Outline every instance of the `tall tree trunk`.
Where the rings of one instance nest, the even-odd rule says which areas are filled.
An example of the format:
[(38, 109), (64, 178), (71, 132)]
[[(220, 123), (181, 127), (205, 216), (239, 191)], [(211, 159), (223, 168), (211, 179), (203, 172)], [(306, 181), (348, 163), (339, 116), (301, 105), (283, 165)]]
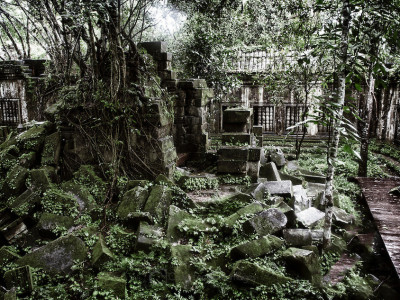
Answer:
[(327, 248), (331, 243), (332, 207), (333, 207), (333, 180), (340, 137), (340, 133), (339, 128), (341, 124), (343, 116), (343, 108), (345, 99), (346, 85), (346, 76), (347, 74), (346, 69), (348, 45), (348, 39), (350, 24), (350, 17), (351, 19), (350, 11), (349, 0), (343, 0), (342, 15), (342, 30), (340, 48), (340, 53), (341, 63), (339, 67), (339, 84), (337, 94), (338, 98), (337, 103), (338, 110), (333, 123), (333, 138), (332, 143), (328, 149), (327, 158), (328, 169), (327, 172), (325, 190), (325, 214), (323, 238), (323, 247)]
[(370, 130), (372, 115), (374, 94), (375, 80), (373, 76), (373, 72), (370, 70), (369, 82), (368, 86), (369, 86), (367, 98), (366, 102), (364, 105), (363, 119), (362, 123), (361, 138), (360, 153), (361, 159), (359, 163), (358, 176), (363, 177), (367, 177), (367, 173), (368, 169), (367, 167), (368, 159), (368, 150), (369, 144)]

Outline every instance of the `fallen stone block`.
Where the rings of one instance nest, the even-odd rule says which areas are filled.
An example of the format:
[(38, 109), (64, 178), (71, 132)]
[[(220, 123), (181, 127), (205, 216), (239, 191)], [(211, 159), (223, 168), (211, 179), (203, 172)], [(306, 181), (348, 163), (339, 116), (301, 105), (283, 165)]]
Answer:
[(143, 211), (151, 213), (154, 217), (160, 224), (164, 224), (167, 220), (169, 206), (170, 206), (172, 198), (172, 192), (170, 188), (162, 185), (155, 185), (152, 189), (144, 207)]
[(15, 253), (7, 248), (6, 246), (2, 246), (0, 249), (0, 268), (2, 268), (14, 261), (21, 257)]
[(260, 203), (252, 203), (240, 209), (236, 212), (228, 217), (224, 220), (224, 225), (229, 228), (232, 228), (239, 219), (245, 216), (250, 216), (263, 211), (265, 210), (265, 206)]
[(240, 174), (246, 174), (247, 172), (247, 161), (243, 161), (225, 160), (218, 160), (217, 169), (218, 173)]
[(31, 293), (33, 289), (33, 284), (31, 268), (28, 266), (24, 266), (7, 271), (4, 275), (4, 279), (6, 286), (8, 289), (17, 288), (18, 292), (18, 294), (26, 295)]
[(296, 213), (311, 207), (311, 201), (308, 197), (305, 189), (300, 185), (294, 185), (293, 188), (293, 207)]
[(271, 162), (266, 164), (265, 165), (260, 167), (260, 176), (261, 178), (265, 178), (269, 181), (281, 181), (281, 178), (275, 163)]
[(144, 207), (149, 194), (147, 189), (139, 186), (138, 186), (126, 192), (123, 196), (122, 201), (119, 205), (117, 211), (117, 216), (122, 220), (127, 220), (132, 218), (132, 214), (136, 212), (140, 212)]
[(258, 160), (257, 162), (249, 161), (247, 164), (247, 176), (251, 177), (250, 178), (250, 181), (254, 183), (257, 183), (259, 178), (260, 163)]
[(285, 215), (279, 210), (275, 208), (271, 208), (257, 214), (253, 217), (244, 223), (243, 226), (244, 230), (249, 233), (254, 232), (262, 236), (270, 234), (274, 234), (277, 233), (285, 227), (287, 223), (287, 219)]
[(290, 181), (267, 181), (263, 183), (265, 187), (268, 191), (271, 196), (278, 196), (286, 198), (291, 198), (293, 195), (292, 182)]
[(82, 240), (72, 235), (68, 235), (59, 238), (32, 252), (27, 254), (16, 261), (17, 265), (23, 266), (27, 265), (36, 268), (41, 268), (50, 273), (69, 273), (74, 262), (75, 261), (82, 261), (86, 258), (87, 252), (86, 246)]
[(236, 260), (248, 258), (254, 258), (264, 256), (273, 252), (281, 248), (284, 242), (279, 238), (271, 235), (267, 235), (259, 239), (241, 244), (231, 249), (230, 255), (232, 259)]
[(149, 251), (151, 247), (157, 243), (158, 241), (162, 239), (164, 234), (161, 227), (154, 225), (150, 225), (144, 222), (141, 222), (138, 228), (137, 233), (137, 239), (135, 248), (139, 251)]
[[(75, 198), (77, 203), (79, 207), (79, 211), (83, 211), (94, 212), (92, 211), (99, 208), (94, 198), (86, 187), (78, 184), (72, 181), (66, 181), (68, 182), (63, 182), (61, 185), (61, 189), (68, 194)], [(98, 219), (97, 218), (97, 214), (91, 214), (92, 218)]]
[(126, 279), (123, 277), (117, 276), (110, 273), (109, 273), (101, 272), (103, 273), (99, 273), (97, 278), (98, 280), (99, 288), (106, 291), (110, 291), (113, 295), (119, 299), (125, 299), (126, 295)]
[(18, 164), (23, 167), (29, 169), (30, 169), (33, 167), (37, 164), (37, 153), (32, 151), (33, 152), (26, 153), (22, 155), (18, 158)]
[(16, 139), (18, 143), (23, 149), (27, 150), (31, 150), (37, 152), (40, 150), (44, 142), (46, 133), (46, 128), (44, 127), (48, 126), (49, 122), (48, 123), (40, 125), (35, 125), (26, 131), (22, 133), (19, 134), (16, 138)]
[(287, 218), (287, 226), (294, 226), (296, 222), (296, 215), (293, 209), (281, 198), (282, 199), (278, 200), (277, 201), (273, 206), (273, 208), (275, 208), (279, 210), (283, 213), (284, 213)]
[(98, 240), (94, 246), (92, 254), (92, 258), (91, 261), (92, 265), (98, 268), (102, 266), (105, 263), (112, 260), (114, 256), (107, 246), (102, 235), (100, 234)]
[(272, 284), (282, 284), (293, 280), (281, 274), (274, 270), (270, 269), (263, 268), (254, 263), (242, 260), (237, 262), (234, 266), (230, 276), (232, 280), (238, 282), (254, 286), (263, 285), (269, 286)]
[(10, 169), (6, 177), (3, 191), (6, 197), (12, 195), (17, 196), (19, 195), (26, 190), (26, 185), (25, 185), (29, 172), (27, 169), (18, 165), (16, 165)]
[(313, 207), (311, 207), (307, 209), (300, 212), (296, 214), (298, 222), (303, 226), (307, 228), (311, 228), (315, 226), (321, 221), (325, 218), (325, 213)]
[(179, 230), (178, 229), (178, 225), (184, 220), (191, 217), (191, 216), (188, 212), (184, 211), (173, 205), (172, 204), (169, 208), (169, 214), (168, 225), (167, 229), (166, 234), (167, 239), (171, 242), (177, 242), (181, 236), (181, 234)]
[(34, 212), (35, 209), (40, 202), (40, 192), (31, 190), (31, 189), (26, 190), (26, 191), (16, 198), (11, 202), (9, 202), (8, 206), (12, 211), (14, 213), (18, 216), (21, 217), (26, 217)]
[(340, 208), (334, 206), (333, 208), (332, 206), (333, 219), (335, 222), (342, 226), (352, 224), (354, 220), (354, 216), (349, 214), (344, 210)]
[(27, 233), (27, 228), (25, 224), (22, 220), (23, 219), (18, 219), (8, 224), (3, 225), (0, 229), (0, 233), (8, 243), (12, 244), (16, 240), (22, 236)]
[(269, 194), (268, 191), (263, 183), (255, 183), (257, 184), (252, 184), (251, 186), (244, 190), (244, 193), (251, 195), (256, 201), (260, 202), (264, 202), (267, 197), (268, 199)]
[(283, 172), (279, 172), (279, 173), (281, 180), (290, 180), (292, 182), (293, 186), (296, 185), (301, 185), (303, 184), (303, 180), (301, 178), (287, 174)]
[(35, 169), (31, 170), (29, 175), (31, 187), (36, 190), (44, 192), (46, 190), (47, 190), (52, 183), (50, 176), (48, 172), (45, 168), (40, 168), (42, 169)]
[(310, 229), (284, 229), (283, 232), (283, 236), (287, 245), (290, 246), (294, 246), (298, 247), (310, 245), (312, 244), (312, 237)]
[(61, 135), (59, 132), (55, 132), (45, 138), (44, 146), (43, 148), (41, 162), (44, 165), (58, 165), (61, 149)]
[(171, 245), (171, 256), (173, 261), (175, 261), (174, 268), (174, 278), (175, 284), (181, 287), (186, 290), (191, 289), (192, 285), (196, 278), (195, 271), (194, 267), (190, 264), (190, 260), (191, 256), (192, 246), (188, 245)]
[(289, 248), (283, 253), (283, 257), (287, 263), (287, 268), (288, 272), (298, 275), (314, 284), (320, 283), (322, 279), (318, 257), (313, 251), (297, 248)]
[(280, 148), (275, 148), (271, 150), (270, 149), (269, 154), (271, 161), (275, 163), (277, 167), (283, 167), (286, 163), (285, 155), (284, 154)]
[(66, 230), (70, 229), (74, 224), (74, 219), (69, 216), (61, 216), (46, 212), (43, 212), (36, 227), (38, 229), (39, 233), (45, 237), (56, 237), (57, 235), (55, 232), (56, 229), (64, 228)]

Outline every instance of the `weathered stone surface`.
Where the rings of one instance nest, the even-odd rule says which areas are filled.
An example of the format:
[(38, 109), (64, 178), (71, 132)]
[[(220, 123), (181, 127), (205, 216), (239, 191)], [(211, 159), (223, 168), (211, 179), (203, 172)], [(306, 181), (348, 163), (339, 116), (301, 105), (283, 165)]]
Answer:
[(351, 224), (354, 220), (354, 216), (353, 216), (349, 214), (344, 210), (340, 208), (336, 207), (332, 207), (333, 219), (335, 221), (342, 225), (346, 225)]
[(275, 163), (271, 162), (266, 164), (265, 165), (260, 167), (260, 176), (261, 178), (265, 178), (269, 181), (281, 181), (281, 178)]
[(190, 289), (195, 279), (195, 272), (194, 267), (190, 264), (191, 252), (192, 249), (190, 245), (171, 245), (171, 258), (175, 261), (174, 268), (174, 276), (175, 284), (179, 285), (184, 289)]
[(76, 198), (70, 194), (65, 192), (60, 189), (55, 188), (51, 188), (46, 191), (43, 195), (42, 200), (41, 198), (41, 203), (45, 211), (60, 215), (67, 215), (71, 216), (72, 215), (76, 216), (79, 212), (79, 204)]
[(301, 178), (287, 174), (283, 172), (279, 172), (281, 180), (288, 180), (292, 181), (292, 184), (295, 185), (301, 185), (303, 184), (303, 180)]
[(319, 264), (318, 260), (318, 256), (312, 251), (296, 248), (288, 248), (283, 254), (284, 259), (288, 262), (288, 270), (317, 285), (321, 280), (321, 276)]
[(179, 223), (183, 221), (183, 220), (191, 217), (191, 216), (188, 212), (184, 211), (173, 205), (172, 204), (169, 208), (169, 214), (168, 225), (166, 235), (167, 239), (171, 242), (175, 242), (179, 241), (180, 233), (177, 227), (178, 227)]
[(278, 200), (277, 201), (273, 206), (273, 208), (275, 208), (279, 210), (283, 213), (284, 213), (287, 218), (288, 221), (287, 225), (290, 226), (294, 226), (296, 221), (296, 216), (294, 210), (282, 199)]
[(18, 288), (19, 295), (20, 294), (29, 294), (33, 289), (33, 284), (31, 268), (28, 266), (18, 268), (14, 269), (5, 272), (4, 276), (4, 280), (7, 288), (10, 289), (14, 288)]
[(18, 195), (22, 193), (26, 188), (26, 187), (25, 183), (28, 176), (29, 172), (26, 168), (17, 165), (12, 168), (11, 168), (7, 174), (5, 181), (4, 190), (5, 195)]
[(0, 248), (0, 268), (2, 268), (6, 266), (8, 264), (20, 258), (20, 256), (15, 253), (7, 248), (8, 247), (4, 246)]
[(99, 267), (105, 263), (113, 259), (114, 257), (112, 253), (107, 246), (102, 235), (100, 233), (99, 238), (94, 247), (93, 250), (91, 262), (93, 266)]
[(225, 226), (232, 228), (239, 219), (247, 215), (252, 215), (263, 211), (266, 208), (260, 203), (252, 203), (240, 209), (236, 212), (225, 219), (224, 222)]
[(325, 184), (315, 183), (308, 183), (307, 186), (307, 195), (310, 197), (317, 197), (318, 194), (325, 191)]
[(300, 212), (296, 214), (298, 222), (302, 224), (303, 226), (307, 228), (311, 228), (318, 224), (325, 216), (325, 213), (313, 207), (311, 207), (307, 209)]
[(284, 229), (283, 232), (283, 236), (287, 245), (290, 246), (304, 246), (311, 245), (312, 243), (312, 238), (310, 229)]
[(312, 242), (317, 244), (322, 243), (323, 239), (323, 230), (321, 229), (313, 229), (315, 230), (311, 230)]
[(30, 171), (30, 182), (32, 187), (37, 190), (44, 192), (51, 184), (52, 183), (49, 175), (47, 170), (43, 168), (39, 169), (35, 169)]
[(18, 160), (19, 165), (25, 168), (29, 169), (33, 167), (37, 162), (37, 153), (32, 151), (24, 154), (19, 157)]
[(264, 235), (273, 234), (277, 233), (285, 227), (287, 223), (287, 219), (285, 215), (279, 210), (275, 208), (271, 208), (257, 214), (253, 217), (244, 223), (244, 228), (246, 232), (255, 232), (260, 235)]
[(8, 224), (6, 224), (0, 227), (0, 233), (4, 238), (6, 240), (10, 243), (12, 243), (17, 239), (23, 235), (27, 233), (27, 228), (25, 224), (22, 220), (23, 219), (17, 219), (12, 222)]
[(239, 174), (246, 174), (247, 170), (247, 161), (243, 161), (225, 160), (218, 160), (218, 164), (217, 167), (218, 173), (222, 173)]
[(117, 211), (117, 215), (121, 220), (126, 220), (131, 218), (133, 213), (141, 211), (144, 207), (149, 194), (147, 189), (139, 186), (138, 186), (130, 190), (125, 193), (122, 199), (122, 201), (118, 207)]
[(263, 183), (265, 187), (271, 195), (279, 196), (284, 197), (290, 198), (293, 196), (292, 183), (291, 181), (267, 181)]
[(168, 210), (171, 203), (172, 197), (172, 193), (171, 189), (165, 186), (159, 185), (155, 185), (152, 189), (144, 207), (144, 211), (151, 213), (154, 217), (156, 219), (162, 224), (166, 222), (168, 215)]
[(229, 108), (223, 111), (223, 123), (250, 123), (250, 118), (253, 113), (253, 109), (239, 108)]
[(61, 185), (61, 189), (68, 194), (75, 198), (77, 203), (79, 207), (79, 211), (91, 211), (98, 207), (98, 206), (94, 198), (86, 187), (78, 184), (72, 181), (66, 181), (68, 182), (63, 182)]
[(277, 237), (269, 235), (256, 240), (244, 243), (235, 247), (231, 249), (230, 255), (233, 259), (237, 260), (247, 258), (254, 258), (263, 256), (273, 252), (280, 248), (283, 244), (283, 240)]
[(23, 193), (12, 201), (8, 202), (8, 207), (17, 215), (20, 217), (25, 217), (32, 213), (37, 205), (38, 204), (40, 203), (40, 192), (31, 190), (30, 188)]
[(74, 224), (74, 219), (68, 216), (61, 216), (46, 212), (43, 212), (41, 216), (37, 225), (37, 228), (42, 235), (45, 236), (50, 236), (50, 237), (55, 235), (54, 232), (57, 228), (63, 227), (67, 230), (71, 228)]
[(247, 163), (247, 176), (249, 176), (252, 183), (257, 183), (259, 178), (260, 163), (259, 161), (253, 162), (255, 161), (250, 161), (248, 162)]
[(311, 205), (311, 201), (308, 197), (305, 189), (300, 185), (294, 185), (293, 188), (293, 206), (296, 213), (297, 213), (310, 207)]
[(259, 162), (261, 158), (262, 147), (252, 147), (248, 149), (249, 153), (248, 157), (248, 161), (255, 162)]
[(262, 136), (263, 134), (263, 126), (261, 125), (253, 125), (253, 132), (255, 136)]
[(257, 201), (262, 202), (266, 201), (265, 200), (269, 195), (268, 191), (266, 189), (264, 184), (262, 183), (254, 184), (253, 184), (248, 188), (244, 191), (244, 193), (249, 194)]
[(263, 285), (280, 284), (285, 283), (291, 281), (291, 279), (273, 270), (260, 267), (257, 264), (242, 260), (237, 262), (234, 266), (230, 276), (233, 281), (237, 281), (243, 283), (257, 286), (258, 285)]
[(106, 183), (97, 175), (93, 166), (91, 165), (81, 165), (78, 171), (74, 173), (74, 178), (80, 183), (84, 184), (88, 188), (90, 192), (97, 201), (99, 201), (103, 202), (105, 196), (106, 188)]
[(59, 132), (55, 132), (45, 138), (44, 147), (43, 147), (41, 163), (45, 165), (57, 165), (59, 161), (61, 148), (61, 136)]
[(276, 148), (271, 151), (270, 152), (270, 157), (271, 161), (275, 163), (277, 167), (282, 167), (285, 165), (286, 161), (285, 156), (281, 149), (280, 148)]
[(152, 246), (158, 242), (163, 236), (163, 232), (161, 227), (154, 225), (150, 225), (145, 222), (140, 222), (140, 224), (137, 231), (137, 234), (136, 249), (140, 251), (149, 251), (151, 247)]
[(26, 131), (20, 134), (16, 137), (18, 144), (22, 146), (22, 148), (26, 150), (30, 150), (38, 152), (42, 146), (45, 138), (46, 131), (45, 124), (38, 126), (36, 125), (32, 127)]
[(249, 151), (248, 147), (242, 147), (226, 146), (222, 146), (218, 151), (218, 159), (221, 160), (232, 160), (247, 161), (249, 156)]
[(82, 240), (72, 235), (66, 235), (68, 236), (61, 237), (34, 251), (25, 255), (16, 261), (17, 264), (23, 266), (28, 265), (35, 268), (41, 268), (51, 273), (69, 273), (75, 260), (81, 261), (85, 259), (87, 254), (86, 246)]
[(125, 299), (126, 295), (126, 279), (123, 277), (113, 275), (113, 274), (103, 272), (98, 274), (98, 282), (100, 289), (104, 290), (109, 291), (116, 297), (119, 299)]

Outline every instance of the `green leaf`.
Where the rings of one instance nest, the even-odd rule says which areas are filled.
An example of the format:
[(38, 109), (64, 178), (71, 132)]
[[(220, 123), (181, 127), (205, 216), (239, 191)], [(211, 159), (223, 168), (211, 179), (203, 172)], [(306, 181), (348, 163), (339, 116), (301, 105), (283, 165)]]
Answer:
[(361, 84), (355, 83), (355, 88), (360, 92), (364, 91), (363, 90), (360, 85)]

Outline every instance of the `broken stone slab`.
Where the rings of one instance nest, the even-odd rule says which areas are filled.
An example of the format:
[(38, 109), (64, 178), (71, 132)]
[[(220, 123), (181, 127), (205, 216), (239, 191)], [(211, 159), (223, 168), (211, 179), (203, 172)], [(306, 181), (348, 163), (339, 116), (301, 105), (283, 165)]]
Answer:
[(57, 235), (55, 232), (56, 229), (64, 228), (66, 230), (70, 229), (74, 224), (74, 220), (72, 217), (68, 216), (61, 216), (54, 214), (46, 212), (43, 212), (36, 227), (41, 235), (45, 237), (54, 237)]
[(125, 278), (123, 277), (114, 275), (110, 273), (102, 272), (100, 273), (99, 273), (97, 277), (99, 286), (100, 289), (111, 292), (118, 299), (125, 299), (126, 295), (126, 285), (127, 283)]
[(233, 281), (239, 282), (255, 286), (261, 285), (265, 285), (269, 286), (272, 284), (281, 284), (292, 281), (292, 279), (285, 276), (272, 269), (263, 268), (254, 263), (242, 260), (237, 262), (234, 266), (230, 276)]
[(4, 225), (0, 228), (0, 233), (8, 243), (12, 244), (16, 240), (28, 232), (27, 227), (21, 218), (15, 220), (8, 224)]
[(6, 300), (15, 300), (19, 299), (17, 297), (16, 289), (14, 288), (13, 288), (12, 289), (5, 292), (4, 293), (0, 291), (0, 297), (4, 297), (1, 299)]
[(105, 263), (112, 260), (114, 256), (107, 246), (102, 235), (100, 234), (98, 240), (94, 246), (91, 261), (92, 265), (98, 268), (104, 264)]
[(287, 245), (290, 246), (294, 246), (298, 247), (310, 245), (312, 244), (312, 239), (311, 230), (309, 229), (284, 229), (283, 232), (283, 236)]
[(61, 136), (60, 132), (55, 132), (45, 138), (44, 145), (42, 153), (41, 163), (44, 165), (54, 165), (54, 166), (58, 165), (60, 157), (61, 147)]
[(278, 233), (280, 231), (285, 227), (287, 223), (287, 219), (284, 213), (279, 210), (275, 208), (271, 208), (257, 214), (250, 219), (246, 221), (243, 225), (244, 230), (249, 233), (254, 232), (262, 236), (272, 234)]
[[(61, 185), (61, 189), (68, 194), (75, 198), (77, 203), (79, 207), (79, 211), (84, 211), (93, 212), (94, 210), (99, 208), (94, 198), (86, 187), (78, 184), (72, 181), (66, 181), (68, 182), (63, 182)], [(94, 213), (91, 213), (92, 218), (98, 219), (98, 215)]]
[(292, 184), (295, 185), (301, 185), (303, 184), (303, 180), (301, 178), (287, 174), (283, 172), (279, 172), (279, 173), (281, 180), (288, 180), (292, 181)]
[(278, 200), (277, 201), (273, 206), (273, 208), (275, 208), (279, 210), (283, 213), (284, 213), (287, 218), (287, 226), (294, 226), (296, 221), (296, 216), (294, 210), (281, 198), (282, 199)]
[(257, 162), (249, 161), (247, 164), (247, 176), (251, 177), (250, 178), (250, 181), (254, 183), (257, 183), (259, 178), (260, 163), (258, 160)]
[(171, 255), (172, 259), (175, 263), (174, 264), (174, 278), (175, 284), (181, 287), (185, 290), (187, 290), (191, 288), (196, 278), (195, 271), (194, 267), (192, 266), (190, 262), (192, 247), (191, 245), (181, 245), (175, 244), (171, 246)]
[(325, 191), (325, 184), (317, 183), (308, 183), (307, 186), (307, 194), (309, 197), (316, 198), (320, 193)]
[(250, 123), (250, 119), (253, 113), (253, 109), (249, 108), (229, 108), (223, 111), (223, 123), (246, 123), (244, 124)]
[(126, 192), (122, 197), (122, 201), (118, 207), (117, 212), (117, 216), (122, 220), (127, 220), (132, 218), (132, 214), (136, 212), (140, 212), (144, 207), (147, 199), (149, 195), (147, 188), (144, 188), (140, 186), (136, 186), (136, 187)]
[(17, 268), (7, 271), (4, 275), (4, 279), (7, 289), (10, 289), (15, 288), (18, 290), (18, 294), (26, 295), (31, 293), (33, 291), (33, 287), (32, 272), (30, 267), (28, 266), (24, 266), (22, 267)]
[(261, 156), (262, 148), (260, 147), (250, 147), (249, 150), (248, 161), (253, 162), (259, 162), (261, 160)]
[(46, 124), (39, 125), (35, 125), (26, 131), (22, 133), (19, 134), (16, 138), (16, 139), (18, 143), (23, 149), (27, 150), (31, 150), (37, 152), (41, 149), (45, 139), (46, 131), (46, 127), (51, 123), (47, 122)]
[(347, 225), (352, 224), (354, 220), (354, 216), (349, 214), (344, 210), (340, 208), (334, 206), (333, 208), (332, 206), (333, 220), (336, 222), (340, 225)]
[(269, 195), (268, 191), (263, 183), (255, 183), (257, 184), (252, 184), (251, 186), (244, 190), (244, 193), (251, 195), (256, 201), (260, 202), (264, 202), (267, 197), (268, 199)]
[(233, 213), (247, 205), (252, 203), (254, 201), (252, 197), (248, 194), (240, 192), (235, 193), (217, 200), (211, 199), (208, 201), (200, 202), (199, 204), (204, 207), (217, 211), (221, 214), (228, 215)]
[(321, 229), (315, 229), (311, 230), (312, 243), (315, 244), (321, 244), (323, 240), (323, 230)]
[(135, 247), (137, 251), (149, 251), (151, 247), (157, 243), (158, 241), (162, 239), (164, 234), (161, 227), (154, 225), (150, 225), (145, 222), (140, 222), (137, 232), (137, 239)]
[(250, 216), (263, 211), (265, 210), (265, 206), (260, 203), (252, 203), (248, 205), (238, 210), (238, 211), (224, 219), (224, 225), (229, 228), (232, 228), (240, 218), (244, 217), (248, 215)]
[(107, 184), (97, 175), (95, 171), (94, 166), (90, 165), (81, 165), (78, 171), (74, 173), (74, 177), (75, 181), (84, 185), (89, 189), (89, 191), (97, 202), (103, 203), (105, 195)]
[[(77, 216), (79, 212), (79, 204), (76, 198), (60, 189), (56, 188), (51, 188), (46, 191), (43, 195), (42, 200), (41, 198), (41, 203), (45, 211), (61, 215)], [(56, 210), (54, 204), (56, 203)]]
[(2, 268), (14, 261), (20, 258), (20, 256), (9, 249), (8, 250), (7, 246), (2, 246), (0, 249), (0, 268)]
[(320, 283), (322, 278), (321, 275), (319, 262), (318, 257), (313, 251), (297, 248), (292, 247), (284, 251), (282, 255), (287, 263), (287, 270), (292, 273), (298, 275), (314, 284)]
[(297, 221), (303, 226), (307, 228), (311, 228), (315, 226), (321, 221), (325, 218), (325, 213), (313, 207), (304, 210), (296, 214), (297, 218)]
[(169, 214), (168, 225), (167, 229), (166, 234), (167, 239), (171, 242), (177, 242), (181, 236), (181, 234), (179, 230), (178, 229), (178, 225), (184, 220), (191, 217), (191, 216), (188, 212), (184, 211), (173, 205), (172, 204), (169, 208)]
[(87, 250), (83, 241), (79, 238), (72, 235), (68, 235), (59, 238), (32, 252), (27, 254), (16, 261), (17, 265), (23, 266), (27, 265), (36, 268), (41, 268), (50, 273), (69, 273), (75, 261), (83, 261), (87, 255)]
[(302, 176), (306, 182), (313, 183), (325, 184), (326, 182), (326, 178), (325, 176), (313, 175), (302, 174)]
[(306, 191), (302, 186), (303, 185), (294, 185), (293, 188), (293, 207), (296, 213), (311, 207), (311, 201), (308, 197)]
[(25, 185), (29, 172), (27, 169), (18, 165), (16, 165), (8, 171), (6, 178), (3, 191), (6, 197), (11, 195), (16, 196), (20, 195), (20, 194), (26, 190), (26, 185)]
[(22, 155), (18, 158), (18, 164), (23, 167), (29, 169), (35, 166), (37, 162), (37, 153), (32, 151), (33, 152), (29, 152)]
[(248, 258), (254, 258), (264, 256), (273, 252), (281, 248), (284, 242), (279, 238), (271, 235), (267, 235), (259, 239), (241, 244), (231, 249), (230, 255), (232, 259), (236, 260)]
[(271, 196), (278, 196), (286, 198), (290, 198), (293, 197), (292, 181), (265, 181), (263, 184), (268, 191)]
[(30, 182), (32, 188), (43, 192), (49, 188), (49, 187), (52, 183), (50, 176), (47, 169), (43, 168), (39, 169), (36, 169), (30, 170), (29, 176)]
[(172, 192), (170, 188), (162, 185), (154, 185), (152, 189), (144, 207), (144, 211), (151, 213), (154, 217), (159, 223), (164, 225), (167, 220), (169, 206), (170, 206), (172, 198)]
[(276, 148), (269, 151), (269, 154), (271, 161), (275, 163), (278, 168), (283, 167), (286, 163), (285, 155), (284, 154), (280, 148)]
[(34, 191), (30, 189), (28, 189), (19, 196), (12, 201), (8, 203), (8, 207), (12, 210), (13, 213), (20, 217), (26, 217), (34, 212), (35, 209), (40, 202), (40, 192), (38, 191)]
[(265, 165), (260, 167), (260, 176), (261, 178), (265, 178), (269, 181), (281, 181), (281, 178), (275, 163), (271, 162), (266, 164)]

